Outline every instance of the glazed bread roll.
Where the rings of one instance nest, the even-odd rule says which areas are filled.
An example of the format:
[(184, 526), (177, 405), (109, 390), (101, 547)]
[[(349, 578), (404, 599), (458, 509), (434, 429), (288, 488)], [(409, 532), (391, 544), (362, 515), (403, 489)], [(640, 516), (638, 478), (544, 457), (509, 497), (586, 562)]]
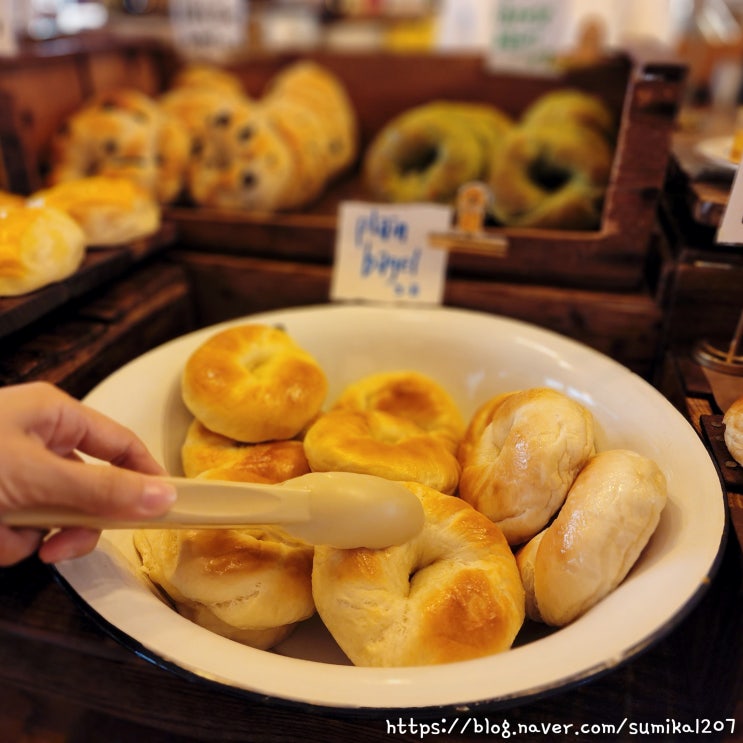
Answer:
[(361, 412), (380, 411), (411, 421), (427, 434), (439, 439), (455, 452), (463, 435), (465, 427), (460, 410), (446, 389), (429, 376), (416, 371), (402, 370), (369, 375), (346, 387), (333, 405), (333, 409)]
[(65, 279), (76, 271), (84, 259), (86, 246), (85, 235), (77, 223), (65, 213), (53, 207), (33, 207), (20, 205), (0, 208), (0, 296), (14, 296), (26, 294), (49, 284)]
[(524, 593), (514, 557), (499, 528), (460, 499), (440, 493), (419, 484), (407, 483), (407, 487), (419, 497), (424, 507), (426, 522), (420, 534), (405, 544), (383, 550), (316, 548), (312, 579), (313, 593), (319, 615), (338, 644), (356, 666), (386, 667), (441, 664), (475, 658), (503, 651), (511, 646), (524, 620)]
[(222, 529), (206, 530), (139, 530), (134, 532), (134, 544), (140, 558), (143, 574), (164, 592), (179, 613), (194, 622), (216, 633), (261, 649), (267, 649), (284, 639), (296, 624), (314, 613), (311, 585), (313, 547), (288, 536), (279, 529), (255, 527), (243, 530)]
[(620, 584), (637, 560), (656, 528), (667, 499), (667, 489), (665, 477), (655, 462), (631, 450), (610, 450), (595, 455), (579, 473), (562, 508), (553, 523), (520, 550), (517, 559), (527, 597), (527, 613), (530, 618), (555, 626), (564, 626), (586, 612)]
[(83, 230), (88, 246), (109, 246), (120, 245), (152, 234), (159, 229), (161, 221), (161, 208), (147, 191), (131, 180), (120, 177), (93, 176), (63, 182), (35, 193), (29, 199), (30, 205), (50, 206), (64, 211), (78, 223)]
[(738, 464), (743, 465), (743, 396), (732, 403), (724, 415), (723, 420), (725, 425), (724, 440), (729, 451)]
[(196, 477), (203, 474), (211, 479), (272, 483), (281, 482), (308, 473), (310, 468), (305, 455), (302, 442), (297, 440), (275, 441), (258, 444), (244, 444), (210, 431), (194, 418), (188, 429), (181, 451), (182, 466), (186, 477)]
[(458, 456), (462, 469), (459, 486), (459, 495), (499, 525), (511, 545), (518, 545), (528, 540), (543, 528), (562, 505), (569, 489), (578, 473), (595, 451), (593, 418), (588, 410), (565, 394), (549, 388), (533, 388), (499, 395), (485, 403), (473, 416), (460, 446)]
[(280, 329), (262, 324), (246, 324), (231, 327), (216, 333), (199, 346), (187, 360), (182, 376), (181, 387), (183, 401), (194, 417), (210, 430), (228, 438), (245, 443), (256, 443), (278, 439), (291, 439), (304, 429), (319, 413), (327, 391), (327, 380), (317, 361)]
[(444, 441), (428, 434), (410, 420), (381, 411), (332, 410), (318, 418), (309, 428), (304, 438), (305, 455), (313, 471), (335, 471), (374, 475), (390, 480), (418, 482), (445, 493), (454, 493), (459, 479), (459, 464)]
[(305, 452), (312, 469), (316, 471), (343, 471), (377, 475), (387, 479), (418, 482), (445, 493), (453, 493), (459, 481), (459, 466), (454, 453), (464, 431), (464, 423), (457, 406), (443, 387), (427, 375), (406, 370), (369, 375), (346, 387), (329, 412), (317, 419), (308, 430), (304, 439)]

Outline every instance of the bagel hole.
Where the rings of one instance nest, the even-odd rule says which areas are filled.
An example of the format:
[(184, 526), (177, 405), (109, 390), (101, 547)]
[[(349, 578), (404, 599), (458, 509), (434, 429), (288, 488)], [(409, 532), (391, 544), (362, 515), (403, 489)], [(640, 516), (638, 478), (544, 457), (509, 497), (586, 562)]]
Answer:
[(540, 156), (530, 163), (528, 170), (529, 179), (545, 191), (552, 192), (558, 191), (567, 183), (571, 180), (571, 173), (565, 169), (560, 167), (543, 156)]
[(403, 152), (400, 158), (399, 163), (400, 170), (404, 173), (422, 173), (429, 169), (438, 158), (438, 152), (436, 148), (426, 144), (422, 143)]

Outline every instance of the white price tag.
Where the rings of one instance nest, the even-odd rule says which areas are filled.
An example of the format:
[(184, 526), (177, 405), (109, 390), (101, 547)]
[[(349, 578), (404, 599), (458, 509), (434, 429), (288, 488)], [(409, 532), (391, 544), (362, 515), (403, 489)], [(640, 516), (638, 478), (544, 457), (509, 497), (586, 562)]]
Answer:
[(170, 17), (175, 45), (188, 54), (214, 59), (219, 59), (243, 45), (245, 41), (245, 29), (247, 18), (247, 4), (242, 0), (170, 0)]
[(524, 71), (537, 72), (551, 68), (554, 57), (564, 43), (565, 35), (570, 15), (570, 4), (560, 0), (496, 0), (492, 13), (491, 40), (487, 61), (490, 69), (512, 69)]
[(444, 250), (429, 247), (428, 234), (449, 230), (451, 225), (453, 210), (448, 206), (429, 204), (384, 205), (360, 202), (345, 202), (340, 206), (331, 291), (331, 300), (363, 300), (398, 303), (439, 304), (443, 301), (448, 253)]
[(736, 244), (743, 244), (743, 184), (742, 165), (739, 165), (735, 175), (726, 207), (718, 229), (716, 239), (717, 243)]

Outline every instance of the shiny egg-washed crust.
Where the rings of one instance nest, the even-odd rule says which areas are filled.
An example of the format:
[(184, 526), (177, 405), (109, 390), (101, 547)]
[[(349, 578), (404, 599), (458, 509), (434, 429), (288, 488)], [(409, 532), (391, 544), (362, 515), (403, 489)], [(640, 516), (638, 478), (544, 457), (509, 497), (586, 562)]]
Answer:
[(455, 451), (464, 433), (465, 425), (458, 407), (446, 389), (427, 374), (409, 370), (399, 370), (368, 375), (346, 386), (333, 404), (333, 410), (368, 411), (380, 411), (412, 421), (424, 432), (440, 439)]
[(377, 475), (388, 479), (419, 482), (445, 493), (454, 493), (459, 479), (459, 467), (455, 454), (464, 430), (464, 422), (458, 407), (446, 390), (428, 375), (408, 370), (402, 370), (368, 375), (346, 386), (327, 413), (319, 418), (308, 430), (304, 439), (305, 453), (314, 471), (343, 471)]
[(309, 428), (304, 438), (305, 452), (312, 471), (338, 471), (373, 475), (391, 480), (419, 482), (445, 493), (454, 493), (459, 479), (459, 466), (456, 458), (443, 440), (427, 433), (410, 420), (378, 410), (357, 411), (351, 410), (332, 410), (320, 416)]
[(471, 420), (459, 449), (458, 458), (462, 469), (459, 486), (459, 495), (500, 526), (510, 544), (517, 545), (528, 540), (543, 528), (562, 505), (577, 474), (595, 452), (593, 417), (586, 408), (563, 393), (547, 388), (533, 388), (495, 396), (479, 408)]
[(124, 244), (153, 234), (159, 229), (161, 222), (161, 208), (149, 192), (134, 181), (125, 177), (92, 176), (63, 182), (36, 192), (29, 197), (29, 205), (55, 207), (65, 212), (77, 222), (83, 230), (88, 246), (111, 246)]
[(743, 467), (743, 396), (732, 403), (723, 417), (723, 421), (725, 425), (724, 440), (730, 453), (739, 464)]
[(318, 613), (335, 640), (356, 666), (387, 667), (442, 664), (476, 658), (500, 652), (510, 648), (525, 618), (524, 593), (514, 556), (498, 527), (461, 500), (418, 484), (406, 483), (407, 487), (421, 499), (425, 513), (425, 524), (420, 534), (405, 544), (383, 550), (316, 548), (312, 579), (313, 593)]
[(188, 429), (181, 451), (182, 467), (186, 477), (202, 476), (211, 479), (268, 483), (278, 483), (310, 472), (302, 442), (297, 440), (275, 441), (256, 444), (244, 444), (211, 431), (194, 419)]
[(296, 624), (314, 614), (311, 586), (313, 547), (290, 537), (278, 529), (256, 527), (249, 529), (137, 530), (133, 537), (144, 575), (165, 594), (182, 615), (212, 631), (261, 649), (267, 649), (283, 639)]
[(527, 613), (530, 618), (555, 626), (564, 626), (582, 615), (617, 587), (628, 574), (655, 531), (667, 499), (667, 487), (665, 477), (654, 461), (635, 452), (626, 450), (608, 450), (595, 455), (579, 473), (567, 496), (565, 503), (553, 523), (537, 535), (518, 552), (517, 559), (527, 597)]
[(47, 285), (64, 279), (73, 274), (80, 266), (85, 257), (86, 239), (82, 229), (68, 214), (53, 207), (30, 207), (4, 196), (3, 200), (7, 205), (0, 209), (0, 296), (16, 296), (26, 294)]
[(320, 411), (327, 392), (327, 380), (317, 361), (283, 330), (254, 322), (225, 329), (209, 337), (188, 358), (183, 371), (181, 388), (183, 401), (194, 417), (210, 430), (240, 442), (254, 443), (295, 437)]

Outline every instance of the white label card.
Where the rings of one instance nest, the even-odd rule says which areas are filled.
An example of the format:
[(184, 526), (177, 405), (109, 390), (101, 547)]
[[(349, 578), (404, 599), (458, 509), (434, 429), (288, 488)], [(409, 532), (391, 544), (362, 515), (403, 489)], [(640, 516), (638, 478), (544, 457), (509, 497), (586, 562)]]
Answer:
[(331, 300), (363, 300), (392, 303), (440, 304), (443, 299), (448, 255), (445, 250), (429, 247), (428, 234), (450, 230), (453, 212), (452, 207), (430, 204), (387, 205), (359, 202), (345, 202), (340, 205), (331, 293)]
[(743, 163), (737, 168), (726, 207), (718, 229), (716, 239), (717, 243), (736, 244), (743, 244), (743, 175), (741, 175)]
[(247, 4), (242, 0), (170, 0), (169, 9), (175, 46), (188, 53), (204, 57), (217, 59), (245, 43), (245, 25), (247, 18)]

